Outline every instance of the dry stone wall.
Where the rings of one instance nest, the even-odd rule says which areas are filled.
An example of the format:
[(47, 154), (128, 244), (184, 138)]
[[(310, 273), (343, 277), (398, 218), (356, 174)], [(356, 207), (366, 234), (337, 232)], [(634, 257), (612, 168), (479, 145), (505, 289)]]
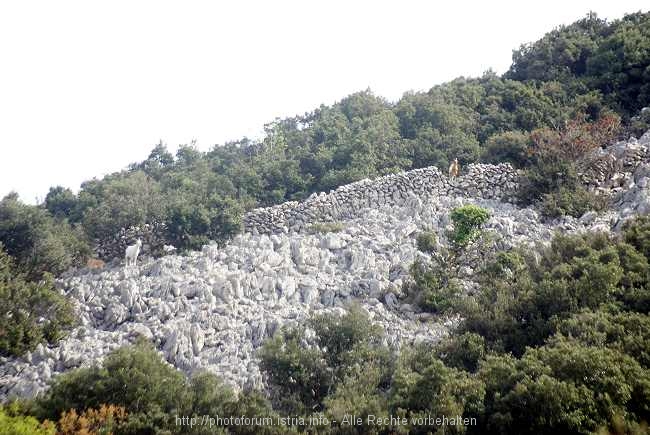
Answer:
[(366, 179), (340, 187), (327, 193), (314, 194), (305, 201), (301, 202), (292, 201), (271, 207), (255, 209), (243, 216), (245, 230), (252, 233), (269, 234), (287, 232), (291, 230), (299, 231), (305, 227), (318, 222), (329, 222), (359, 217), (364, 209), (394, 206), (407, 206), (422, 197), (431, 196), (457, 196), (490, 199), (508, 200), (514, 197), (518, 184), (518, 172), (509, 164), (490, 165), (486, 164), (470, 164), (460, 177), (450, 178), (434, 166), (389, 175), (372, 180)]

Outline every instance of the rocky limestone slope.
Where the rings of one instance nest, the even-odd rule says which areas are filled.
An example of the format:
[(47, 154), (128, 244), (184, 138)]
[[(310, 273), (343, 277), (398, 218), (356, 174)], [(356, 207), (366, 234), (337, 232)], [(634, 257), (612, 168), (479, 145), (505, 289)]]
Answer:
[[(142, 336), (151, 339), (169, 362), (187, 373), (207, 368), (238, 388), (264, 388), (264, 382), (255, 353), (265, 339), (281, 326), (302, 322), (315, 313), (342, 312), (351, 301), (360, 304), (384, 330), (387, 343), (396, 348), (415, 341), (439, 341), (459, 320), (455, 318), (435, 317), (418, 311), (400, 299), (401, 284), (408, 278), (408, 267), (420, 255), (415, 246), (416, 233), (426, 229), (443, 234), (450, 225), (449, 213), (455, 207), (469, 203), (488, 208), (491, 216), (486, 228), (492, 235), (494, 249), (504, 249), (514, 245), (547, 243), (555, 232), (612, 231), (618, 229), (625, 218), (650, 211), (650, 165), (648, 157), (649, 132), (639, 140), (630, 140), (614, 146), (637, 150), (631, 154), (643, 156), (633, 166), (625, 166), (598, 184), (603, 186), (615, 177), (627, 180), (612, 191), (613, 209), (604, 214), (588, 213), (580, 219), (566, 218), (544, 223), (534, 208), (518, 208), (492, 189), (458, 190), (458, 186), (442, 191), (438, 189), (406, 190), (379, 206), (359, 192), (359, 186), (387, 186), (385, 178), (346, 188), (357, 193), (340, 202), (336, 216), (325, 204), (345, 188), (306, 201), (307, 206), (294, 203), (255, 211), (247, 218), (248, 232), (236, 237), (226, 246), (206, 245), (201, 252), (141, 259), (136, 267), (115, 267), (99, 271), (85, 271), (61, 278), (57, 284), (77, 305), (80, 323), (65, 340), (52, 347), (42, 345), (22, 358), (0, 358), (0, 400), (16, 396), (30, 397), (42, 392), (51, 378), (67, 370), (99, 361), (109, 352)], [(323, 221), (336, 217), (341, 227), (339, 232), (312, 233), (303, 229), (311, 222)], [(276, 210), (299, 210), (306, 218), (287, 226), (287, 213), (281, 214)], [(392, 178), (417, 180), (421, 174), (440, 173), (436, 170), (428, 169)], [(485, 179), (496, 167), (476, 165)], [(467, 263), (464, 273), (470, 276), (472, 264)], [(260, 227), (249, 227), (255, 219), (259, 220)], [(507, 166), (496, 166), (511, 174)]]

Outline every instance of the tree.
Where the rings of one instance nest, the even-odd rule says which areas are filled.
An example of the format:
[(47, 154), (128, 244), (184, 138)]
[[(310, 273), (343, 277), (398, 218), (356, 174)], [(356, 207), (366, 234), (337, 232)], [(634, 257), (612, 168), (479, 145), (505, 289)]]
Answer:
[(409, 270), (413, 281), (405, 283), (405, 293), (418, 305), (427, 311), (440, 313), (453, 309), (458, 302), (460, 293), (459, 276), (462, 258), (468, 255), (471, 246), (478, 251), (483, 250), (474, 243), (482, 234), (481, 226), (485, 224), (489, 218), (489, 211), (474, 205), (468, 205), (453, 209), (450, 215), (453, 222), (453, 230), (446, 234), (446, 243), (439, 243), (435, 234), (426, 232), (419, 235), (417, 241), (419, 249), (430, 254), (429, 262), (419, 261), (414, 262)]
[(160, 191), (160, 184), (142, 171), (137, 171), (121, 174), (115, 174), (106, 178), (100, 183), (96, 185), (92, 184), (82, 185), (82, 192), (94, 198), (94, 203), (85, 208), (83, 215), (83, 226), (87, 233), (94, 238), (103, 239), (112, 237), (121, 229), (162, 220), (165, 202)]
[(55, 218), (66, 218), (73, 222), (78, 222), (79, 218), (77, 214), (77, 199), (75, 194), (70, 189), (59, 186), (51, 187), (45, 199), (45, 207)]
[[(261, 367), (268, 374), (273, 393), (273, 400), (278, 409), (294, 415), (308, 415), (314, 412), (326, 410), (331, 406), (331, 415), (339, 416), (342, 407), (350, 397), (343, 397), (343, 391), (348, 391), (355, 386), (370, 391), (376, 392), (389, 384), (391, 369), (391, 357), (387, 349), (379, 343), (380, 333), (378, 327), (372, 324), (360, 308), (353, 306), (346, 314), (339, 316), (332, 314), (313, 317), (308, 326), (314, 335), (310, 340), (304, 328), (292, 328), (284, 329), (266, 342), (260, 351)], [(366, 402), (358, 402), (359, 409), (376, 409), (377, 405), (381, 401), (377, 396)], [(375, 373), (370, 379), (355, 380), (354, 376), (362, 367)], [(343, 388), (337, 395), (338, 387)]]
[(528, 157), (527, 152), (529, 148), (529, 135), (523, 133), (519, 131), (508, 131), (490, 136), (486, 142), (483, 154), (483, 159), (490, 163), (499, 163), (508, 162), (517, 167), (522, 167), (526, 165), (528, 161)]
[(17, 271), (13, 260), (4, 251), (0, 242), (0, 354), (6, 356), (10, 355), (17, 356), (34, 349), (40, 342), (56, 343), (75, 322), (74, 310), (68, 301), (56, 291), (52, 277), (46, 274), (40, 282), (27, 282), (25, 276)]
[(28, 279), (39, 280), (45, 272), (57, 275), (75, 265), (83, 264), (90, 251), (88, 243), (79, 228), (72, 227), (65, 221), (55, 221), (46, 210), (40, 207), (23, 204), (17, 197), (7, 196), (0, 201), (0, 241), (7, 253), (15, 259), (16, 265), (22, 271), (26, 273)]
[(147, 342), (139, 341), (135, 345), (122, 347), (109, 354), (102, 364), (73, 370), (55, 378), (46, 394), (38, 399), (37, 415), (41, 418), (57, 418), (63, 412), (74, 409), (79, 410), (90, 408), (99, 409), (105, 403), (125, 409), (128, 418), (120, 424), (120, 433), (158, 433), (163, 432), (180, 433), (185, 431), (186, 427), (177, 425), (175, 420), (176, 416), (195, 416), (199, 412), (207, 412), (216, 415), (225, 416), (229, 405), (236, 400), (232, 391), (213, 376), (208, 374), (200, 374), (189, 380), (182, 373), (163, 361), (160, 354)]

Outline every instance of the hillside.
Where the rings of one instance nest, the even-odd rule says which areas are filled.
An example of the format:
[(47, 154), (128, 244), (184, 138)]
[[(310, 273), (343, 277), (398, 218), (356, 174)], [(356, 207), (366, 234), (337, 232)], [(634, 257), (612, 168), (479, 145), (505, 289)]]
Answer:
[[(79, 194), (53, 186), (43, 205), (29, 206), (10, 194), (0, 204), (0, 427), (28, 427), (22, 433), (101, 433), (304, 433), (313, 429), (319, 433), (647, 433), (650, 416), (650, 106), (650, 13), (635, 13), (610, 23), (590, 15), (515, 50), (511, 69), (501, 77), (489, 71), (479, 78), (460, 78), (390, 103), (367, 90), (304, 115), (271, 122), (262, 141), (244, 139), (203, 152), (185, 145), (173, 157), (161, 142), (147, 159), (106, 177), (85, 182)], [(179, 416), (269, 416), (276, 424), (221, 424), (216, 427), (179, 425)], [(124, 265), (123, 249), (140, 237), (145, 243), (135, 266)], [(430, 416), (468, 419), (459, 426), (417, 422)], [(282, 418), (309, 420), (317, 416), (330, 422), (288, 424)], [(457, 157), (461, 170), (458, 177), (447, 175), (447, 166)], [(363, 420), (352, 428), (341, 421), (353, 414)], [(369, 424), (368, 415), (390, 419), (387, 425)]]
[[(170, 363), (189, 374), (206, 368), (237, 388), (261, 389), (265, 385), (255, 352), (263, 342), (281, 327), (298, 324), (311, 315), (345, 309), (352, 301), (359, 304), (385, 333), (385, 339), (391, 347), (418, 342), (439, 342), (458, 321), (454, 316), (433, 316), (403, 301), (402, 283), (410, 279), (407, 266), (426, 254), (417, 251), (415, 235), (432, 228), (442, 239), (450, 224), (449, 215), (454, 208), (469, 203), (484, 207), (491, 214), (484, 230), (493, 236), (490, 250), (507, 250), (517, 246), (549, 243), (554, 232), (573, 233), (615, 230), (621, 226), (621, 219), (650, 208), (650, 131), (640, 139), (621, 143), (606, 150), (610, 154), (618, 153), (627, 172), (619, 172), (600, 182), (600, 186), (611, 186), (611, 181), (622, 178), (629, 181), (618, 192), (618, 206), (604, 214), (544, 221), (533, 207), (521, 208), (508, 202), (513, 197), (517, 179), (509, 165), (469, 167), (465, 176), (450, 180), (432, 167), (356, 183), (299, 203), (290, 203), (273, 208), (252, 210), (246, 217), (247, 232), (222, 245), (212, 244), (185, 256), (171, 255), (157, 259), (147, 258), (136, 267), (111, 267), (104, 271), (85, 271), (58, 280), (59, 287), (74, 300), (82, 322), (54, 348), (40, 346), (20, 359), (3, 359), (0, 368), (2, 397), (32, 396), (44, 389), (52, 376), (76, 366), (94, 364), (107, 353), (142, 336), (154, 342)], [(471, 279), (478, 260), (468, 257), (463, 281), (466, 292), (472, 293), (478, 284)], [(286, 210), (301, 209), (300, 220), (293, 214), (294, 229), (287, 221)], [(337, 228), (318, 230), (317, 223), (336, 221)], [(386, 192), (385, 198), (378, 198), (377, 191)], [(342, 193), (352, 200), (340, 200)]]

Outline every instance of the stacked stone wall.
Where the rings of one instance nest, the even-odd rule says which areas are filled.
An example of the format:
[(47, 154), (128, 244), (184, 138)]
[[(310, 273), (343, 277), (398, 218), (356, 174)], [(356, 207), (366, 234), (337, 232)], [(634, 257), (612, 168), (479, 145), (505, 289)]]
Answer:
[(433, 166), (385, 176), (372, 180), (366, 179), (340, 187), (327, 193), (314, 194), (302, 202), (291, 201), (274, 206), (252, 210), (244, 216), (244, 227), (247, 232), (266, 234), (286, 232), (290, 230), (298, 230), (315, 223), (336, 221), (357, 217), (367, 208), (407, 205), (417, 198), (427, 196), (461, 196), (490, 199), (513, 200), (518, 186), (518, 172), (509, 164), (490, 165), (486, 164), (470, 164), (459, 177), (451, 178)]

